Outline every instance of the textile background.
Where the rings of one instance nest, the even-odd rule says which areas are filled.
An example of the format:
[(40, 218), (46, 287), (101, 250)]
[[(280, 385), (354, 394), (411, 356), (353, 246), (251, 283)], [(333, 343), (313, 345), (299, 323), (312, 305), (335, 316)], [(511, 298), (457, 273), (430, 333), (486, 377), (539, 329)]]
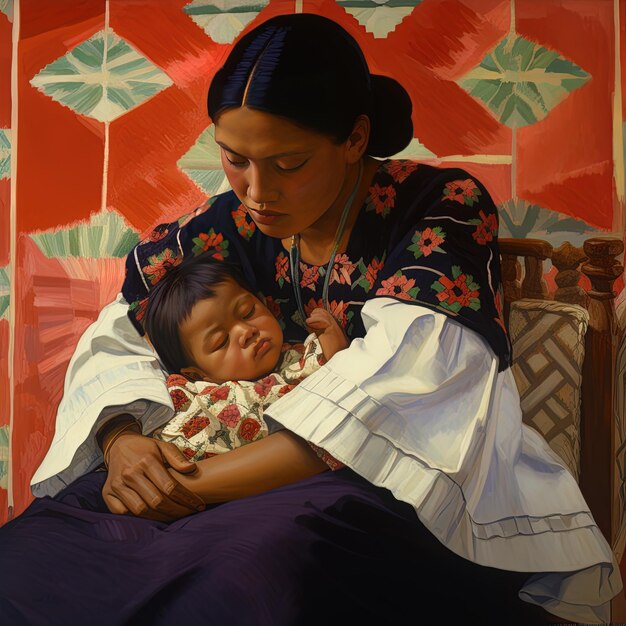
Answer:
[(21, 512), (31, 500), (29, 481), (53, 436), (55, 411), (62, 395), (64, 372), (79, 336), (121, 287), (125, 253), (158, 222), (174, 219), (226, 186), (204, 104), (208, 83), (240, 33), (279, 13), (316, 12), (340, 22), (362, 45), (373, 72), (394, 76), (405, 85), (413, 99), (415, 139), (401, 155), (435, 164), (459, 165), (484, 181), (501, 209), (501, 236), (540, 237), (556, 245), (568, 240), (576, 244), (595, 233), (624, 236), (624, 48), (626, 1), (613, 0), (175, 0), (0, 0), (0, 523)]

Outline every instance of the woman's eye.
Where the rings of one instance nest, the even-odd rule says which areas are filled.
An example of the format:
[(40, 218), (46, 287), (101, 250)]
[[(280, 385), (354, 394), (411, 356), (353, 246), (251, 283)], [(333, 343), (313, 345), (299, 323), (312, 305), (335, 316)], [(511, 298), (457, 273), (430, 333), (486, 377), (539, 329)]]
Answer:
[(255, 311), (255, 305), (252, 305), (252, 307), (248, 313), (243, 316), (244, 321), (245, 320), (249, 319), (254, 315)]
[(284, 172), (295, 172), (301, 168), (307, 163), (308, 159), (307, 159), (296, 165), (289, 164), (289, 167), (285, 164), (276, 163), (276, 167), (279, 171)]
[(225, 155), (226, 159), (230, 165), (234, 166), (235, 167), (244, 167), (248, 164), (247, 160), (234, 160)]

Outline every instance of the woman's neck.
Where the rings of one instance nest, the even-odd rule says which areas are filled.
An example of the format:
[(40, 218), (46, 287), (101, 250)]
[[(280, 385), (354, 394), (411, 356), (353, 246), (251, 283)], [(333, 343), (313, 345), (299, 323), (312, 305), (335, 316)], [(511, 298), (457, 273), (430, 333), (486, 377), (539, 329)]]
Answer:
[[(332, 250), (343, 210), (353, 191), (359, 176), (359, 166), (357, 162), (349, 170), (344, 184), (335, 202), (323, 216), (308, 228), (300, 233), (300, 253), (302, 260), (310, 264), (321, 265), (327, 263)], [(372, 178), (380, 163), (370, 157), (364, 157), (363, 162), (363, 171), (360, 185), (348, 210), (348, 216), (339, 243), (338, 252), (344, 252), (346, 248), (352, 229), (371, 183)], [(286, 245), (291, 245), (289, 240)]]

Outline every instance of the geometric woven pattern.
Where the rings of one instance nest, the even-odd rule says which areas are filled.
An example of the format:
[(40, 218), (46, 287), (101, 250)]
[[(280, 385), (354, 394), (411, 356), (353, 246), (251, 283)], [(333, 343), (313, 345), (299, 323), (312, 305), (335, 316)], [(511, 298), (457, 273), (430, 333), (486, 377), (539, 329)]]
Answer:
[(423, 0), (338, 0), (337, 4), (341, 6), (359, 22), (368, 32), (373, 34), (375, 38), (386, 38), (413, 10)]
[(550, 210), (521, 199), (513, 200), (512, 199), (498, 205), (500, 221), (499, 237), (526, 239), (530, 237), (544, 239), (556, 247), (565, 241), (569, 241), (573, 246), (582, 246), (584, 240), (593, 236), (602, 235), (602, 231), (591, 226), (584, 221), (554, 210)]
[(201, 133), (192, 147), (178, 160), (177, 165), (187, 175), (209, 196), (231, 189), (222, 167), (220, 149), (215, 142), (215, 128), (212, 124)]
[(80, 114), (92, 117), (103, 122), (110, 122), (173, 84), (169, 77), (128, 43), (110, 30), (100, 31), (43, 69), (31, 80), (31, 84), (50, 97)]
[(10, 287), (8, 271), (10, 269), (7, 267), (0, 267), (0, 320), (8, 315), (8, 311), (10, 295)]
[(32, 234), (31, 238), (35, 241), (42, 252), (49, 258), (83, 257), (90, 258), (107, 258), (112, 257), (123, 258), (139, 241), (139, 236), (116, 211), (105, 210), (91, 215), (89, 220), (82, 221), (70, 227), (58, 227), (50, 231)]
[(0, 0), (0, 12), (4, 13), (11, 21), (13, 14), (13, 0)]
[(532, 124), (545, 118), (552, 109), (568, 96), (570, 92), (581, 86), (590, 79), (590, 75), (575, 64), (555, 52), (519, 36), (509, 36), (501, 41), (491, 54), (487, 55), (479, 65), (459, 80), (459, 84), (473, 96), (484, 102), (501, 123), (517, 128)]
[(194, 0), (187, 5), (183, 9), (199, 27), (217, 43), (230, 44), (239, 34), (268, 4), (269, 0)]
[(584, 339), (589, 317), (584, 307), (557, 302), (525, 299), (511, 303), (509, 328), (513, 349), (513, 372), (520, 395), (524, 423), (540, 432), (554, 451), (559, 455), (574, 476), (578, 479), (580, 463), (580, 395), (584, 354)]
[(6, 178), (10, 178), (11, 172), (11, 129), (0, 129), (0, 180)]

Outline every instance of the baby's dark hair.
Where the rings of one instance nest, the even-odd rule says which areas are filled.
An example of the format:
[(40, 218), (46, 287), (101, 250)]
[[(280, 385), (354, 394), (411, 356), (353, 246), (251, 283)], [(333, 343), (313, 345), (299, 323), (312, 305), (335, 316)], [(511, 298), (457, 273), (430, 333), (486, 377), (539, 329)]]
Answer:
[(183, 346), (180, 336), (180, 326), (189, 316), (195, 304), (202, 300), (215, 297), (215, 287), (231, 279), (247, 291), (252, 291), (238, 266), (203, 255), (186, 260), (178, 266), (172, 267), (150, 292), (146, 311), (142, 320), (143, 326), (151, 342), (169, 373), (178, 373), (185, 367), (194, 365), (193, 360)]

